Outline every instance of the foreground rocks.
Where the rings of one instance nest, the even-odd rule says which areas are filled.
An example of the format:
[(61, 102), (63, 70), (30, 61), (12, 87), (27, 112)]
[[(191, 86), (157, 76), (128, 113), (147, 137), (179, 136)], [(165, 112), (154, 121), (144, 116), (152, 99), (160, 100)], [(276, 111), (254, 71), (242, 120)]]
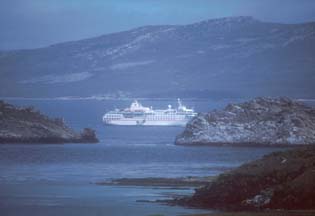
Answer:
[(0, 143), (94, 143), (98, 142), (98, 140), (93, 129), (86, 128), (80, 133), (78, 133), (73, 130), (65, 125), (62, 119), (51, 119), (30, 107), (26, 108), (20, 108), (6, 103), (0, 100)]
[(238, 168), (220, 175), (215, 180), (196, 190), (195, 194), (191, 197), (174, 200), (173, 203), (189, 206), (206, 208), (230, 210), (277, 209), (315, 209), (315, 147), (302, 147), (298, 149), (274, 153), (265, 156), (261, 159), (245, 164)]
[(226, 144), (235, 145), (294, 145), (315, 144), (315, 109), (298, 102), (285, 98), (258, 98), (244, 103), (236, 104), (231, 104), (227, 106), (222, 110), (215, 110), (208, 113), (203, 113), (198, 115), (189, 122), (182, 134), (178, 135), (176, 139), (176, 144), (181, 145), (192, 145), (197, 144), (220, 145)]

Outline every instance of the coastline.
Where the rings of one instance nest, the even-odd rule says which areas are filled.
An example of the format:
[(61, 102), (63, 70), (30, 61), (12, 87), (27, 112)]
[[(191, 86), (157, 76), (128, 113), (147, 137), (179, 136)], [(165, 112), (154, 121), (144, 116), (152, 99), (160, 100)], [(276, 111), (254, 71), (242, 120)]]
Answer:
[(314, 210), (314, 181), (315, 177), (314, 170), (315, 146), (309, 146), (307, 147), (287, 150), (268, 154), (259, 159), (244, 164), (236, 168), (221, 174), (213, 181), (206, 185), (197, 189), (193, 196), (171, 200), (169, 204), (191, 207), (210, 209), (216, 209), (226, 211), (262, 211), (271, 209), (276, 210), (280, 209), (284, 211), (293, 210)]
[(280, 210), (276, 211), (275, 210), (271, 211), (267, 211), (247, 212), (214, 212), (203, 214), (195, 214), (183, 215), (186, 216), (311, 216), (315, 215), (315, 211), (313, 210), (303, 210), (297, 211), (299, 210), (291, 211)]
[(258, 148), (256, 147), (268, 148), (272, 147), (279, 148), (293, 148), (306, 147), (310, 145), (315, 145), (315, 144), (280, 144), (276, 143), (274, 144), (270, 143), (266, 143), (242, 142), (199, 142), (181, 143), (179, 144), (175, 142), (175, 145), (180, 146), (189, 146), (203, 147), (207, 146), (212, 147), (236, 147), (234, 148), (243, 147), (249, 147)]
[(44, 144), (68, 144), (72, 143), (77, 144), (84, 143), (91, 144), (95, 144), (99, 142), (97, 139), (86, 139), (82, 138), (74, 139), (65, 139), (57, 137), (55, 138), (47, 137), (49, 138), (43, 137), (41, 138), (8, 138), (10, 139), (4, 138), (0, 138), (0, 145), (3, 144), (33, 144), (37, 145)]
[[(171, 190), (184, 189), (197, 189), (203, 187), (207, 184), (213, 182), (218, 176), (206, 176), (204, 177), (188, 177), (166, 178), (154, 178), (150, 177), (146, 178), (124, 178), (114, 179), (110, 181), (106, 182), (96, 182), (95, 185), (114, 186), (132, 186), (139, 187), (166, 188)], [(315, 214), (315, 210), (292, 210), (280, 209), (276, 210), (264, 209), (258, 209), (250, 211), (240, 211), (216, 210), (209, 208), (199, 208), (202, 210), (209, 210), (209, 213), (193, 214), (183, 214), (183, 216), (285, 216), (312, 216)], [(177, 206), (177, 204), (172, 202), (168, 199), (162, 200), (137, 200), (137, 202), (141, 202), (158, 203), (171, 206)], [(174, 199), (179, 199), (187, 197), (187, 195), (180, 195), (175, 192), (170, 196)], [(183, 207), (191, 208), (192, 207), (184, 205)]]
[(176, 145), (222, 145), (249, 146), (251, 145), (258, 146), (283, 147), (288, 146), (303, 146), (303, 144), (311, 145), (315, 145), (315, 119), (314, 117), (315, 111), (314, 107), (305, 104), (285, 97), (274, 98), (266, 97), (260, 97), (240, 103), (229, 104), (223, 109), (200, 113), (189, 121), (182, 133), (177, 135), (175, 141)]
[(158, 187), (169, 187), (173, 188), (180, 187), (199, 187), (205, 185), (213, 180), (217, 177), (213, 176), (197, 177), (193, 176), (189, 176), (187, 177), (167, 178), (159, 177), (137, 178), (124, 178), (114, 179), (110, 181), (106, 182), (96, 182), (97, 185), (105, 185), (126, 186), (139, 186)]
[(75, 131), (66, 124), (63, 118), (52, 118), (44, 114), (32, 107), (24, 107), (16, 106), (0, 100), (0, 116), (1, 120), (0, 129), (0, 144), (32, 144), (30, 143), (39, 144), (52, 144), (75, 143), (97, 143), (99, 141), (94, 130), (90, 128), (84, 128), (79, 132)]

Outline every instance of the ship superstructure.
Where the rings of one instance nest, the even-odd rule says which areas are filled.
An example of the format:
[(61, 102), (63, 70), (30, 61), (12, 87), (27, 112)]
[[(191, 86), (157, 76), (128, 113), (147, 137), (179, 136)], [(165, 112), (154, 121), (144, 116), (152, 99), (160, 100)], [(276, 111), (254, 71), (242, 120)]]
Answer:
[(111, 125), (133, 125), (156, 126), (185, 126), (188, 121), (193, 117), (197, 115), (197, 114), (193, 109), (189, 109), (181, 103), (180, 99), (178, 99), (178, 107), (174, 109), (170, 104), (167, 109), (159, 109), (155, 110), (151, 107), (145, 107), (140, 104), (137, 100), (133, 101), (130, 107), (122, 110), (116, 109), (117, 110), (107, 112), (103, 117), (103, 123)]

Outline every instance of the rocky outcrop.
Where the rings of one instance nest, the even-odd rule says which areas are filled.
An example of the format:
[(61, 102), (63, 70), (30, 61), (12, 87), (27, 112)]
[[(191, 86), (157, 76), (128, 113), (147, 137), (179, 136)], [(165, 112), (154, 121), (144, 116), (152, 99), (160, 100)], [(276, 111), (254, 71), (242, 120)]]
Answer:
[(215, 180), (203, 187), (196, 190), (195, 194), (191, 197), (187, 198), (183, 198), (173, 201), (177, 204), (207, 208), (231, 210), (262, 209), (315, 209), (315, 146), (298, 149), (273, 153), (263, 157), (262, 159), (245, 164), (238, 168), (220, 175)]
[(46, 116), (35, 110), (31, 107), (23, 108), (16, 107), (6, 103), (0, 100), (0, 143), (94, 143), (98, 142), (96, 135), (94, 130), (87, 128), (83, 129), (82, 133), (78, 133), (73, 130), (65, 125), (62, 119), (51, 119)]
[(227, 106), (222, 110), (215, 110), (208, 113), (201, 113), (189, 122), (182, 134), (178, 135), (176, 139), (176, 144), (183, 145), (199, 144), (220, 145), (224, 144), (239, 145), (271, 145), (275, 146), (280, 145), (290, 145), (315, 144), (315, 109), (298, 102), (285, 98), (257, 98), (250, 101), (238, 104), (231, 104)]

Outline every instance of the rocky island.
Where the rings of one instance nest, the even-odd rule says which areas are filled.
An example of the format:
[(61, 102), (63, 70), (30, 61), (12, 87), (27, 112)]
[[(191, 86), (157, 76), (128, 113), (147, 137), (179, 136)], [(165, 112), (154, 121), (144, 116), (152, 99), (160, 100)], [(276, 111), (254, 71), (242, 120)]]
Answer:
[(262, 145), (272, 146), (287, 145), (298, 145), (315, 144), (315, 109), (304, 104), (287, 98), (257, 98), (247, 102), (227, 105), (223, 110), (216, 110), (206, 113), (200, 113), (189, 122), (183, 132), (176, 137), (175, 143), (179, 145)]
[(46, 116), (42, 114), (38, 111), (31, 107), (24, 108), (20, 107), (16, 107), (10, 104), (0, 101), (0, 143), (97, 143), (98, 141), (96, 136), (95, 131), (89, 128), (84, 128), (81, 133), (76, 132), (64, 124), (63, 119), (53, 119)]
[(272, 153), (263, 157), (263, 158), (243, 165), (233, 170), (223, 173), (211, 182), (204, 186), (196, 190), (195, 194), (191, 197), (175, 199), (172, 203), (194, 207), (228, 210), (250, 210), (279, 209), (292, 210), (315, 209), (315, 146), (301, 147), (296, 149)]

